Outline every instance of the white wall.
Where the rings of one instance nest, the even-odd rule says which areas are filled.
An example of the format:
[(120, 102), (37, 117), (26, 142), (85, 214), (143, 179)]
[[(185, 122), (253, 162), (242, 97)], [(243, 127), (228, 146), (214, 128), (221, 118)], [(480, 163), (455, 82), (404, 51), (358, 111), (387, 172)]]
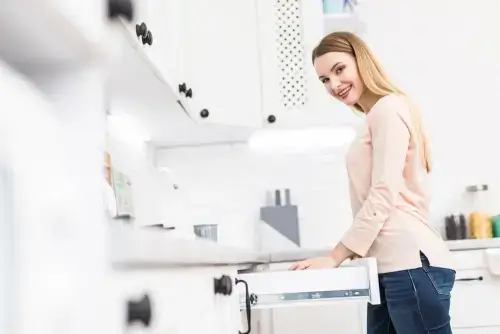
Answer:
[(161, 195), (162, 187), (160, 186), (162, 181), (154, 166), (154, 161), (153, 150), (145, 146), (119, 140), (116, 137), (108, 136), (107, 145), (108, 152), (111, 156), (112, 168), (125, 174), (131, 179), (132, 187), (135, 216), (134, 224), (141, 225), (151, 225), (160, 223), (161, 219)]
[[(175, 172), (179, 179), (180, 187), (185, 189), (191, 208), (190, 216), (191, 222), (220, 224), (221, 242), (252, 247), (254, 228), (259, 219), (259, 209), (266, 204), (266, 191), (277, 189), (291, 188), (292, 204), (298, 204), (303, 246), (308, 248), (332, 245), (341, 231), (350, 223), (350, 211), (344, 165), (341, 156), (330, 154), (306, 156), (272, 157), (251, 152), (246, 145), (212, 146), (161, 150), (157, 155), (158, 164), (168, 166)], [(178, 214), (182, 214), (167, 208), (165, 214), (170, 214), (170, 219), (175, 220)], [(176, 192), (167, 193), (165, 202), (172, 201), (176, 196)]]

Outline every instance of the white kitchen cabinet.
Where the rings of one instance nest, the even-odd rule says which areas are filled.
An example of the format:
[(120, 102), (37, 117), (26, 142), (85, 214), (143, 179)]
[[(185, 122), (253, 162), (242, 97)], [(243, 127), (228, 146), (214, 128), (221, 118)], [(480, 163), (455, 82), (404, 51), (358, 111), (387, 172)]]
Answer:
[[(142, 328), (145, 333), (165, 332), (179, 334), (189, 334), (198, 332), (220, 334), (246, 333), (249, 329), (247, 318), (247, 303), (246, 286), (250, 300), (251, 334), (300, 333), (307, 329), (320, 333), (326, 333), (334, 326), (341, 326), (345, 333), (362, 334), (362, 323), (359, 317), (359, 308), (368, 301), (378, 303), (378, 288), (371, 287), (378, 283), (372, 263), (368, 264), (330, 270), (291, 272), (284, 270), (239, 274), (237, 265), (196, 267), (180, 267), (149, 269), (131, 268), (121, 269), (113, 275), (118, 288), (112, 309), (120, 311), (119, 317), (114, 317), (126, 328)], [(147, 323), (139, 321), (127, 326), (127, 305), (130, 301), (144, 303), (146, 294), (149, 300), (149, 310), (134, 314), (136, 319), (148, 319)], [(215, 288), (215, 282), (225, 277), (226, 294)]]
[(500, 294), (500, 276), (495, 276), (490, 270), (486, 256), (487, 251), (483, 250), (472, 250), (468, 251), (458, 251), (452, 253), (456, 264), (456, 281), (452, 294), (450, 315), (454, 333), (481, 334), (489, 333), (490, 329), (496, 333), (500, 330), (500, 320), (497, 315), (497, 311), (500, 307), (500, 301), (498, 297)]
[[(230, 125), (259, 128), (265, 126), (284, 128), (331, 124), (340, 125), (354, 122), (358, 119), (350, 110), (329, 96), (318, 79), (311, 60), (312, 50), (325, 34), (324, 16), (321, 1), (289, 0), (260, 0), (241, 2), (226, 0), (207, 1), (195, 0), (185, 0), (182, 31), (185, 77), (178, 82), (187, 84), (185, 89), (191, 89), (192, 97), (186, 102), (191, 116), (198, 121)], [(350, 22), (342, 15), (338, 22)], [(353, 30), (352, 23), (348, 24), (344, 30)], [(337, 18), (331, 17), (327, 22), (335, 22)]]
[[(300, 128), (312, 125), (343, 125), (361, 121), (350, 110), (326, 94), (315, 73), (311, 60), (311, 51), (324, 34), (324, 17), (320, 1), (290, 0), (256, 0), (241, 2), (225, 0), (206, 1), (196, 0), (136, 0), (136, 17), (127, 29), (126, 37), (129, 41), (122, 60), (115, 64), (110, 86), (111, 95), (110, 110), (112, 114), (123, 112), (133, 115), (138, 125), (143, 127), (153, 145), (180, 145), (193, 142), (200, 143), (247, 140), (255, 129), (264, 127), (279, 128)], [(153, 37), (152, 45), (143, 45), (136, 36), (135, 25), (144, 22)]]
[[(214, 280), (222, 277), (214, 267), (176, 267), (174, 268), (155, 268), (129, 269), (116, 271), (113, 278), (116, 286), (116, 290), (113, 308), (120, 311), (115, 320), (125, 328), (143, 328), (146, 332), (157, 333), (162, 332), (184, 334), (200, 332), (214, 334), (223, 333), (218, 329), (223, 325), (217, 309), (221, 303), (220, 299), (225, 298), (214, 292)], [(137, 303), (142, 302), (143, 308), (135, 307), (135, 312), (130, 312), (134, 309), (130, 302)], [(144, 300), (147, 295), (148, 303)]]
[[(356, 116), (347, 108), (327, 94), (315, 71), (312, 61), (312, 51), (320, 40), (326, 35), (321, 1), (293, 0), (258, 0), (259, 14), (259, 22), (260, 56), (262, 76), (263, 110), (264, 125), (273, 128), (298, 128), (317, 125), (340, 125), (349, 124), (357, 120)], [(347, 26), (344, 30), (352, 30), (352, 26)], [(330, 21), (336, 21), (334, 16)], [(338, 28), (343, 28), (341, 23)]]
[[(183, 44), (184, 38), (182, 30), (183, 18), (183, 6), (181, 0), (133, 0), (134, 12), (134, 17), (132, 21), (124, 23), (129, 35), (126, 39), (136, 41), (130, 46), (133, 48), (138, 48), (146, 57), (152, 68), (152, 74), (150, 80), (159, 80), (171, 87), (167, 87), (177, 93), (179, 81), (184, 72), (184, 48)], [(147, 34), (143, 44), (143, 38), (142, 33)]]
[(198, 121), (238, 126), (250, 126), (257, 127), (262, 124), (261, 107), (261, 73), (259, 65), (259, 45), (257, 9), (255, 0), (247, 1), (219, 0), (208, 1), (200, 0), (184, 0), (184, 21), (182, 25), (182, 30), (184, 35), (185, 77), (182, 81), (192, 92), (192, 97), (187, 103), (189, 111), (194, 119)]
[[(113, 230), (110, 258), (114, 273), (113, 283), (120, 286), (114, 308), (123, 306), (128, 298), (138, 298), (147, 292), (158, 307), (154, 307), (151, 325), (145, 332), (192, 333), (203, 331), (225, 334), (244, 333), (248, 331), (247, 312), (247, 300), (250, 312), (251, 334), (283, 334), (283, 328), (305, 329), (301, 323), (309, 316), (319, 324), (314, 330), (321, 334), (336, 324), (345, 325), (347, 333), (359, 334), (364, 322), (359, 311), (362, 307), (364, 315), (367, 301), (375, 304), (380, 303), (376, 262), (373, 258), (357, 260), (336, 269), (293, 271), (288, 271), (289, 263), (269, 264), (270, 257), (219, 245), (205, 240), (191, 240), (175, 238), (171, 233), (160, 231), (124, 228)], [(122, 313), (122, 319), (116, 322), (124, 324), (126, 319)]]
[[(14, 49), (30, 47), (34, 54), (28, 63), (10, 67), (0, 61), (0, 99), (3, 105), (0, 114), (0, 153), (2, 162), (11, 173), (11, 185), (14, 190), (10, 209), (14, 230), (10, 236), (15, 255), (11, 277), (16, 278), (15, 285), (9, 287), (11, 332), (23, 334), (40, 333), (86, 333), (111, 332), (105, 317), (107, 294), (105, 287), (105, 241), (106, 230), (103, 217), (104, 208), (101, 198), (103, 147), (104, 142), (103, 59), (94, 58), (93, 62), (80, 62), (75, 58), (67, 59), (73, 66), (62, 65), (43, 48), (45, 41), (30, 46), (23, 39)], [(42, 19), (65, 31), (44, 40), (57, 40), (59, 36), (75, 36), (70, 24), (53, 11), (50, 17), (45, 10)], [(39, 34), (35, 30), (44, 26), (39, 21), (32, 26), (26, 25), (21, 28)], [(42, 48), (40, 53), (47, 62), (40, 66), (36, 58), (36, 47)], [(92, 43), (77, 44), (92, 54)], [(30, 75), (20, 75), (17, 71), (30, 68)], [(37, 161), (36, 168), (32, 168), (31, 161)], [(92, 240), (92, 248), (88, 247), (88, 240)], [(33, 6), (47, 5), (46, 1)], [(49, 19), (59, 17), (55, 22)], [(81, 35), (74, 40), (81, 41)]]
[(498, 297), (500, 294), (500, 277), (492, 276), (487, 269), (472, 269), (470, 270), (461, 270), (457, 271), (457, 279), (452, 294), (451, 318), (453, 328), (480, 328), (486, 326), (496, 326), (500, 328), (500, 319), (497, 314), (497, 311), (500, 307), (500, 301)]
[[(224, 275), (231, 279), (233, 285), (231, 295), (218, 295), (215, 299), (215, 304), (216, 318), (218, 333), (223, 334), (234, 334), (239, 332), (244, 333), (248, 330), (246, 319), (245, 311), (240, 312), (239, 296), (237, 293), (238, 266), (220, 266), (214, 268), (214, 275), (219, 278)], [(255, 332), (251, 330), (251, 334), (255, 334)]]
[(178, 93), (178, 87), (184, 74), (184, 41), (185, 39), (183, 27), (183, 0), (150, 0), (146, 1), (148, 8), (147, 25), (153, 36), (153, 43), (151, 47), (146, 48), (146, 52), (166, 82), (171, 86), (174, 91)]
[(133, 10), (133, 20), (129, 22), (130, 21), (125, 22), (126, 27), (133, 39), (137, 40), (137, 45), (143, 46), (145, 48), (152, 46), (142, 44), (142, 38), (138, 36), (138, 30), (137, 26), (145, 23), (147, 28), (146, 31), (151, 30), (148, 25), (149, 15), (149, 6), (152, 1), (136, 0), (132, 0)]
[[(291, 272), (286, 270), (290, 263), (272, 264), (270, 269), (248, 274), (241, 274), (237, 277), (248, 282), (250, 296), (253, 296), (252, 309), (253, 322), (256, 326), (259, 334), (302, 333), (310, 331), (316, 333), (330, 333), (336, 328), (342, 328), (342, 333), (351, 334), (363, 334), (365, 327), (366, 302), (379, 303), (378, 278), (374, 259), (365, 259), (356, 265), (327, 270), (312, 270)], [(244, 286), (238, 287), (240, 298), (240, 310), (245, 311)]]

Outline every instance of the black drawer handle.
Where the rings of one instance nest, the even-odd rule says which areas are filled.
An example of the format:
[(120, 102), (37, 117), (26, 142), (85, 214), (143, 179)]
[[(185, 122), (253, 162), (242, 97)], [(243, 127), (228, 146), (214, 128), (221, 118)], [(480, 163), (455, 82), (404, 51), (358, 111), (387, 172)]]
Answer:
[(230, 295), (232, 294), (232, 290), (233, 284), (232, 280), (229, 276), (225, 275), (223, 275), (219, 278), (214, 278), (214, 294)]
[(249, 289), (248, 284), (246, 281), (240, 279), (236, 279), (235, 282), (236, 285), (242, 282), (245, 286), (245, 294), (246, 298), (245, 299), (246, 307), (246, 311), (247, 325), (248, 327), (246, 332), (243, 332), (239, 331), (239, 334), (249, 334), (251, 331), (251, 297), (249, 293)]
[(178, 87), (179, 93), (186, 93), (187, 88), (186, 83), (181, 83), (183, 84), (179, 84)]
[(144, 34), (141, 38), (142, 42), (143, 45), (147, 44), (151, 46), (153, 43), (153, 36), (151, 31), (149, 30), (148, 30), (145, 37)]
[(480, 277), (464, 278), (456, 279), (457, 283), (459, 281), (483, 281), (483, 276), (478, 276)]
[(145, 327), (149, 327), (151, 321), (152, 315), (152, 309), (151, 302), (149, 297), (146, 293), (140, 300), (129, 300), (127, 303), (127, 321), (128, 325), (133, 324), (131, 323), (137, 322), (142, 323)]
[(139, 25), (140, 24), (136, 24), (136, 35), (138, 38), (141, 37), (146, 38), (147, 36), (148, 29), (146, 24), (143, 22)]

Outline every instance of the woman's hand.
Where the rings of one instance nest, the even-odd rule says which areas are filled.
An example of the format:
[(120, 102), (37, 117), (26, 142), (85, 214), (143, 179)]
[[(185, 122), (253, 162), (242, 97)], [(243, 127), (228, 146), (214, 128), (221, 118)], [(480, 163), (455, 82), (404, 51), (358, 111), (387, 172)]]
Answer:
[(329, 257), (320, 257), (299, 261), (293, 264), (289, 269), (290, 270), (297, 270), (314, 269), (337, 268), (340, 264), (337, 263), (333, 258), (328, 256)]

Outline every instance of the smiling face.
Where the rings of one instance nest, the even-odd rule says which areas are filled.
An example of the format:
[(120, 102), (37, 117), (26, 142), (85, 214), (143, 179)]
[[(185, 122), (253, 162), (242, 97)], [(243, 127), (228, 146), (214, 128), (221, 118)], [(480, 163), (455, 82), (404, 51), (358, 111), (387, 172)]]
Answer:
[(359, 75), (358, 69), (355, 58), (350, 54), (342, 52), (329, 52), (318, 57), (314, 61), (314, 66), (320, 81), (323, 83), (327, 92), (340, 101), (347, 105), (351, 106), (357, 103), (362, 95), (364, 90), (364, 86)]

